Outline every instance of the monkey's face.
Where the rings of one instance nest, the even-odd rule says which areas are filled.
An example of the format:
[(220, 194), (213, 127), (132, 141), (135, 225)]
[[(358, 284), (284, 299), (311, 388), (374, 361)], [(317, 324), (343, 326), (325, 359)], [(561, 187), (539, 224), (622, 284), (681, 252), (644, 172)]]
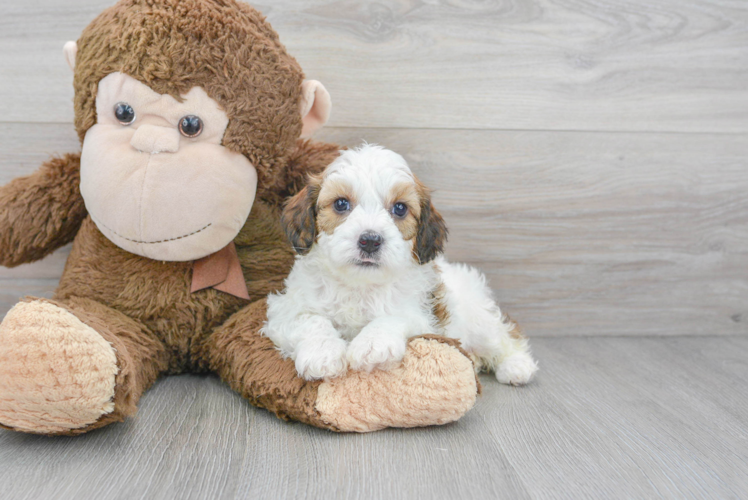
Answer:
[(169, 95), (160, 95), (136, 79), (121, 73), (113, 73), (99, 81), (96, 101), (97, 123), (86, 132), (81, 155), (81, 191), (89, 214), (101, 232), (114, 243), (125, 250), (151, 259), (167, 261), (187, 261), (202, 258), (223, 248), (235, 238), (249, 215), (257, 189), (257, 172), (247, 158), (222, 146), (221, 142), (229, 120), (225, 112), (200, 87), (194, 87), (178, 101)]

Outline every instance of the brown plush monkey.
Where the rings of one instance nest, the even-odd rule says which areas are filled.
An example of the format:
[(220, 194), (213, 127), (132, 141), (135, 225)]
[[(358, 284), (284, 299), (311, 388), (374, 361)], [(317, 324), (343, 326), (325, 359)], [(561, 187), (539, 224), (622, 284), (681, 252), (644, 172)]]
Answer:
[(295, 258), (279, 224), (280, 203), (299, 188), (308, 173), (320, 172), (337, 154), (338, 146), (300, 140), (326, 122), (330, 97), (319, 82), (304, 81), (301, 69), (260, 14), (235, 0), (123, 0), (101, 14), (86, 28), (77, 43), (67, 43), (64, 54), (75, 73), (75, 122), (83, 152), (49, 160), (37, 172), (0, 188), (0, 265), (13, 266), (39, 259), (72, 240), (74, 245), (53, 301), (27, 297), (7, 314), (0, 327), (0, 424), (7, 429), (44, 434), (80, 434), (134, 414), (138, 400), (161, 374), (214, 371), (253, 403), (284, 417), (339, 431), (368, 431), (386, 427), (440, 424), (456, 420), (473, 406), (479, 386), (471, 362), (453, 341), (431, 336), (413, 340), (401, 367), (388, 372), (357, 373), (324, 382), (308, 383), (297, 377), (292, 361), (282, 359), (270, 341), (257, 333), (265, 318), (265, 295), (279, 289)]

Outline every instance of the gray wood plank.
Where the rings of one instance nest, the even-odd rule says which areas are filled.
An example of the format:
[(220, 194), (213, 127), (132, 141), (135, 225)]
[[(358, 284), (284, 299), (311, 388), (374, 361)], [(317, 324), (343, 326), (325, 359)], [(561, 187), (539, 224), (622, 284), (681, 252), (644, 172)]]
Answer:
[[(501, 387), (494, 381), (485, 382), (483, 401), (470, 416), (485, 420), (533, 498), (742, 498), (748, 486), (748, 449), (744, 446), (748, 433), (745, 409), (748, 404), (748, 387), (744, 382), (748, 371), (746, 338), (721, 339), (714, 345), (709, 338), (676, 337), (668, 339), (546, 339), (534, 342), (542, 371), (537, 383), (520, 392)], [(574, 484), (572, 492), (559, 485)]]
[[(476, 497), (501, 498), (528, 498), (515, 473), (502, 457), (498, 444), (473, 430), (486, 427), (478, 422), (475, 427), (448, 426), (433, 432), (428, 429), (391, 430), (369, 435), (339, 435), (295, 423), (286, 423), (250, 405), (213, 377), (183, 376), (163, 380), (143, 398), (138, 418), (89, 435), (73, 438), (43, 438), (0, 431), (0, 494), (3, 498), (26, 499), (49, 498), (177, 498), (181, 499), (214, 498), (426, 498), (437, 492), (436, 498)], [(458, 468), (451, 463), (456, 460), (461, 464)]]
[[(518, 474), (504, 457), (497, 442), (485, 439), (487, 430), (484, 423), (478, 421), (474, 427), (450, 425), (434, 433), (426, 429), (388, 430), (368, 435), (336, 435), (300, 425), (292, 435), (272, 423), (267, 432), (257, 433), (256, 447), (262, 450), (289, 450), (281, 460), (282, 466), (266, 459), (265, 454), (247, 450), (248, 462), (238, 480), (242, 486), (235, 491), (237, 498), (459, 498), (528, 498), (525, 487), (518, 479)], [(280, 479), (277, 485), (267, 482), (272, 477)], [(264, 414), (263, 418), (273, 420), (271, 416)]]
[(748, 278), (748, 214), (747, 137), (710, 135), (402, 130), (365, 129), (361, 130), (331, 129), (324, 137), (346, 144), (356, 144), (362, 137), (402, 152), (422, 180), (435, 190), (434, 203), (443, 213), (451, 232), (447, 253), (451, 260), (473, 263), (486, 272), (504, 307), (534, 335), (746, 334)]
[(3, 465), (3, 484), (0, 489), (4, 498), (32, 499), (45, 498), (230, 498), (230, 479), (239, 473), (242, 462), (237, 458), (247, 447), (257, 411), (215, 379), (194, 376), (165, 379), (142, 400), (139, 416), (122, 424), (112, 426), (102, 431), (74, 438), (49, 438), (5, 432), (1, 434), (0, 461)]
[(748, 337), (535, 339), (533, 345), (542, 369), (536, 382), (525, 388), (502, 387), (490, 376), (483, 376), (484, 394), (472, 411), (456, 424), (426, 429), (391, 430), (365, 435), (339, 435), (301, 425), (279, 421), (263, 410), (253, 408), (214, 377), (183, 376), (164, 379), (145, 395), (137, 418), (77, 438), (47, 438), (0, 431), (0, 497), (17, 499), (192, 498), (393, 498), (741, 498), (748, 487), (748, 385)]
[[(737, 0), (630, 0), (620, 1), (528, 0), (520, 2), (414, 2), (403, 0), (376, 2), (340, 2), (333, 0), (283, 0), (255, 3), (267, 15), (291, 53), (296, 56), (309, 76), (323, 81), (330, 90), (335, 104), (331, 124), (337, 126), (432, 128), (484, 128), (547, 130), (616, 130), (748, 132), (748, 4)], [(71, 75), (61, 56), (61, 46), (79, 33), (111, 0), (41, 0), (33, 2), (0, 1), (0, 40), (5, 48), (0, 55), (0, 121), (72, 122)]]
[[(532, 335), (748, 334), (748, 212), (747, 139), (746, 135), (518, 132), (356, 129), (328, 129), (319, 138), (355, 146), (364, 138), (402, 152), (425, 183), (435, 189), (434, 200), (450, 226), (451, 236), (447, 251), (451, 259), (475, 264), (486, 272), (503, 305)], [(77, 141), (68, 125), (0, 124), (0, 134), (9, 141), (0, 155), (0, 183), (33, 170), (47, 157), (46, 153), (78, 149)], [(20, 280), (60, 276), (66, 253), (62, 251), (37, 264), (0, 272), (6, 291), (0, 299), (0, 315), (16, 302), (13, 294), (27, 294)]]

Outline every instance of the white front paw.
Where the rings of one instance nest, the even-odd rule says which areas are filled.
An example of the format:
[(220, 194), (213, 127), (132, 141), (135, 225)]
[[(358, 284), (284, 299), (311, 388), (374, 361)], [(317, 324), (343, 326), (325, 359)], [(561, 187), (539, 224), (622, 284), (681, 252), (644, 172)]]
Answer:
[(296, 349), (295, 366), (299, 375), (306, 380), (331, 379), (343, 374), (347, 371), (346, 352), (347, 342), (337, 337), (336, 339), (317, 339), (302, 341)]
[(387, 370), (396, 366), (400, 363), (405, 354), (407, 346), (407, 341), (403, 336), (381, 331), (364, 331), (353, 339), (348, 347), (347, 358), (350, 367), (355, 370), (370, 372), (376, 368)]
[(538, 369), (537, 364), (528, 353), (518, 353), (509, 356), (501, 362), (495, 372), (497, 380), (501, 383), (515, 385), (523, 385), (528, 383)]

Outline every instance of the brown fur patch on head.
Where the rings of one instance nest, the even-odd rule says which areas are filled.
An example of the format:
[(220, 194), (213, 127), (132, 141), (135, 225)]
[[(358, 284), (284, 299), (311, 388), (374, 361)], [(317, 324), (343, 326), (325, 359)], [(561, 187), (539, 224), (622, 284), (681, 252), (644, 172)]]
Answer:
[(418, 223), (418, 228), (414, 250), (414, 257), (422, 264), (429, 262), (442, 252), (446, 243), (448, 235), (448, 231), (444, 220), (440, 214), (432, 204), (429, 190), (420, 181), (416, 180), (416, 188), (419, 195), (420, 205), (420, 215)]
[(418, 230), (418, 226), (421, 213), (421, 203), (417, 185), (414, 183), (405, 182), (397, 184), (391, 189), (385, 202), (385, 206), (389, 212), (396, 203), (404, 203), (408, 208), (408, 212), (404, 218), (392, 217), (403, 236), (404, 240), (408, 241), (416, 237)]
[(339, 213), (335, 210), (333, 205), (335, 201), (341, 198), (347, 199), (351, 205), (352, 210), (356, 203), (355, 195), (351, 186), (347, 183), (339, 179), (328, 179), (323, 182), (317, 204), (317, 222), (318, 230), (330, 234), (345, 220), (349, 212), (345, 213)]
[(287, 236), (297, 253), (303, 255), (307, 254), (316, 240), (317, 228), (316, 220), (317, 216), (317, 202), (320, 191), (321, 178), (313, 175), (306, 187), (286, 202), (281, 217), (282, 225)]
[(299, 65), (286, 51), (275, 32), (260, 13), (245, 3), (233, 0), (121, 0), (98, 16), (83, 32), (78, 42), (74, 81), (75, 93), (75, 125), (81, 141), (89, 128), (96, 123), (95, 100), (99, 81), (110, 73), (122, 72), (140, 81), (158, 93), (178, 98), (194, 87), (202, 87), (212, 99), (217, 101), (230, 118), (222, 143), (228, 149), (246, 156), (258, 171), (260, 195), (282, 176), (285, 162), (302, 130), (300, 108), (303, 73)]

